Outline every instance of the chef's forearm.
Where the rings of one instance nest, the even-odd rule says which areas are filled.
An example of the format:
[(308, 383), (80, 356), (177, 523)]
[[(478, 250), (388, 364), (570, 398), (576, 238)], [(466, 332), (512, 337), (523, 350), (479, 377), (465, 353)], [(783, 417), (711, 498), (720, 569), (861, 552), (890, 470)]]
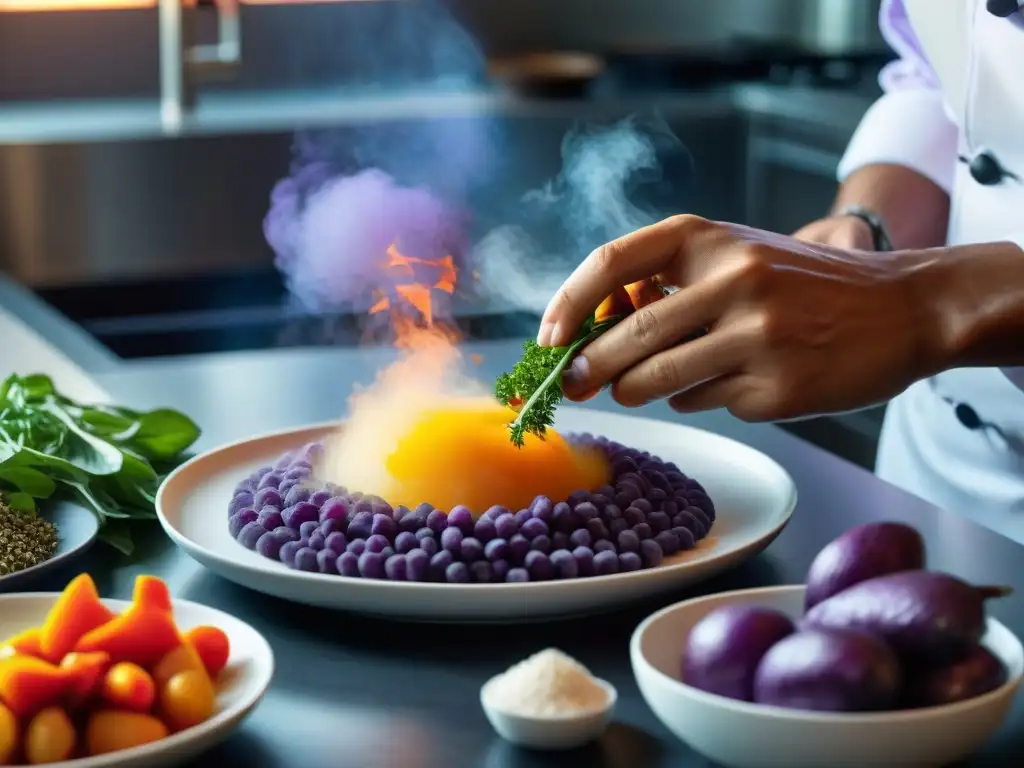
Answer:
[(913, 278), (913, 301), (923, 309), (921, 315), (930, 333), (929, 347), (936, 355), (936, 370), (964, 367), (1001, 367), (1024, 366), (1024, 251), (1011, 241), (944, 248), (925, 252), (926, 260)]
[(842, 184), (833, 207), (834, 212), (851, 205), (862, 206), (878, 214), (887, 226), (895, 248), (899, 250), (939, 247), (946, 242), (949, 208), (949, 197), (937, 184), (907, 167), (893, 164), (871, 164), (863, 167), (851, 174)]

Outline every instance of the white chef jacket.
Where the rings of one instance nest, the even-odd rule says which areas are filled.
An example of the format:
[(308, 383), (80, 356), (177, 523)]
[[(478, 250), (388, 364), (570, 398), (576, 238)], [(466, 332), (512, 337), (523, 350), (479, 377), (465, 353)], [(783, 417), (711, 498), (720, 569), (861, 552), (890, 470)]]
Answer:
[[(886, 92), (865, 115), (843, 157), (838, 173), (840, 182), (860, 167), (875, 163), (895, 163), (914, 169), (951, 194), (948, 243), (1012, 241), (1024, 249), (1024, 54), (1024, 17), (998, 18), (987, 11), (984, 0), (882, 0), (881, 29), (901, 58), (882, 74)], [(876, 468), (877, 475), (945, 508), (957, 511), (1024, 543), (1024, 392), (999, 369), (970, 368), (951, 371), (914, 385), (892, 401), (885, 416)], [(971, 172), (971, 163), (980, 153), (988, 153), (1005, 173), (999, 181), (979, 180)], [(956, 404), (968, 404), (989, 427), (970, 430), (957, 418)]]

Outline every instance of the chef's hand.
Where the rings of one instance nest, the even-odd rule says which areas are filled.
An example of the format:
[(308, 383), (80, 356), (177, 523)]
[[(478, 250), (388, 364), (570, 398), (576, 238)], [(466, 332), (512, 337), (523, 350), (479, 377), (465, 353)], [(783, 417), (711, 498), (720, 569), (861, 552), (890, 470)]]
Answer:
[(823, 218), (806, 225), (792, 235), (797, 239), (805, 242), (816, 243), (844, 249), (873, 250), (874, 245), (871, 229), (865, 221), (855, 216), (843, 215)]
[[(745, 420), (774, 420), (856, 408), (887, 399), (936, 368), (936, 318), (914, 280), (915, 268), (935, 256), (925, 252), (870, 253), (814, 244), (742, 226), (712, 222), (693, 216), (677, 216), (637, 231), (596, 250), (570, 276), (547, 307), (537, 341), (542, 344), (566, 345), (585, 318), (617, 287), (646, 279), (658, 279), (681, 290), (641, 308), (586, 347), (568, 372), (563, 386), (571, 399), (586, 399), (611, 381), (613, 398), (625, 406), (636, 406), (665, 397), (677, 411), (687, 412), (725, 407)], [(707, 334), (684, 342), (704, 328)]]

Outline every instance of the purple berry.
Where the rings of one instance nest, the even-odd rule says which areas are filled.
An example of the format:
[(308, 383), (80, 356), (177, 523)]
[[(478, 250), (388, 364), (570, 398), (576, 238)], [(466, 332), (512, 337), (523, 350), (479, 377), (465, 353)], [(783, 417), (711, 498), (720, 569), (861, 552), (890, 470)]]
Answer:
[(650, 539), (653, 535), (652, 527), (645, 522), (634, 525), (632, 529), (641, 540)]
[(267, 530), (273, 530), (284, 524), (282, 516), (279, 510), (275, 507), (271, 506), (267, 506), (262, 509), (259, 514), (259, 522)]
[(345, 527), (342, 521), (335, 519), (328, 519), (320, 523), (318, 530), (321, 534), (327, 537), (334, 533), (343, 533), (342, 527)]
[(520, 532), (523, 536), (531, 540), (539, 536), (547, 536), (549, 532), (549, 528), (545, 522), (538, 518), (533, 518), (521, 526)]
[(452, 509), (448, 516), (448, 526), (457, 528), (466, 536), (472, 535), (474, 524), (472, 513), (468, 508), (462, 505), (458, 505)]
[(372, 553), (379, 553), (389, 546), (390, 542), (385, 536), (378, 534), (373, 534), (366, 539), (366, 550)]
[(659, 533), (668, 530), (671, 526), (671, 519), (665, 512), (661, 511), (651, 512), (647, 517), (646, 522), (650, 527), (654, 533)]
[(550, 560), (554, 573), (555, 578), (562, 579), (569, 579), (578, 577), (578, 565), (576, 560), (572, 553), (565, 549), (557, 549), (551, 553)]
[(541, 535), (534, 538), (530, 543), (531, 552), (532, 551), (540, 552), (546, 554), (550, 552), (552, 548), (552, 543), (551, 538), (545, 535)]
[(455, 552), (460, 550), (463, 534), (459, 528), (454, 526), (445, 529), (441, 534), (440, 543), (443, 549)]
[(319, 508), (316, 506), (307, 502), (301, 502), (285, 508), (282, 512), (282, 517), (285, 524), (298, 530), (302, 523), (309, 521), (319, 521)]
[(337, 561), (339, 556), (337, 552), (329, 547), (317, 552), (317, 560), (319, 572), (325, 574), (338, 574)]
[(617, 549), (614, 543), (608, 539), (601, 539), (594, 542), (592, 548), (595, 553), (598, 553), (604, 551), (609, 551), (617, 555)]
[(292, 541), (298, 541), (301, 537), (298, 531), (282, 525), (277, 528), (272, 532), (274, 536), (280, 540), (282, 544)]
[(229, 516), (234, 514), (246, 508), (252, 507), (254, 503), (254, 497), (252, 493), (247, 492), (243, 492), (234, 496), (229, 503), (228, 508)]
[(420, 539), (418, 543), (419, 548), (428, 556), (431, 557), (437, 553), (441, 549), (436, 538), (427, 538), (425, 539)]
[(308, 547), (309, 547), (319, 552), (325, 548), (326, 539), (318, 530), (309, 536), (308, 543)]
[(575, 506), (573, 510), (576, 518), (584, 522), (597, 518), (599, 513), (596, 505), (589, 501), (585, 501)]
[(629, 525), (623, 518), (617, 518), (609, 523), (608, 527), (611, 539), (617, 539), (620, 533), (626, 530), (629, 530)]
[(371, 535), (380, 535), (384, 537), (389, 541), (393, 540), (398, 533), (398, 523), (389, 515), (381, 513), (377, 513), (373, 515), (371, 525)]
[(593, 540), (608, 538), (609, 532), (606, 524), (601, 518), (598, 518), (587, 521), (586, 530), (590, 535)]
[(324, 548), (339, 553), (345, 552), (347, 547), (347, 541), (345, 535), (340, 532), (333, 532), (326, 536)]
[(445, 579), (450, 583), (468, 583), (471, 579), (471, 573), (467, 565), (461, 562), (454, 562), (445, 569)]
[(426, 580), (429, 566), (429, 556), (423, 549), (414, 549), (405, 555), (406, 559), (406, 576), (408, 581), (422, 581)]
[(645, 519), (654, 510), (649, 500), (645, 498), (640, 498), (632, 502), (632, 506), (640, 510)]
[(294, 566), (296, 570), (311, 572), (317, 572), (319, 569), (319, 565), (316, 551), (308, 547), (303, 547), (296, 552), (294, 560)]
[(452, 553), (446, 550), (442, 550), (431, 557), (428, 573), (432, 578), (444, 582), (447, 569), (454, 561)]
[(619, 557), (614, 551), (605, 549), (597, 552), (594, 556), (594, 568), (596, 575), (608, 575), (618, 573), (620, 568)]
[(524, 567), (530, 572), (530, 581), (539, 581), (548, 580), (553, 577), (554, 571), (549, 558), (545, 553), (538, 551), (531, 551), (527, 555), (524, 561)]
[(366, 539), (357, 539), (349, 541), (346, 547), (346, 551), (358, 557), (366, 550)]
[(338, 557), (336, 563), (336, 568), (339, 574), (348, 577), (360, 577), (359, 566), (359, 556), (350, 552), (345, 552)]
[(257, 491), (271, 488), (276, 490), (284, 478), (275, 473), (269, 473), (262, 478), (257, 487)]
[(534, 499), (530, 506), (531, 515), (536, 518), (548, 523), (552, 518), (554, 508), (551, 499), (545, 496), (539, 496)]
[(639, 553), (645, 566), (649, 568), (660, 566), (664, 558), (664, 554), (660, 545), (652, 539), (648, 538), (641, 541)]
[(509, 539), (518, 532), (520, 526), (515, 517), (511, 514), (506, 512), (495, 519), (495, 535), (500, 538)]
[(567, 534), (573, 530), (575, 526), (575, 518), (572, 511), (567, 504), (558, 504), (553, 515), (551, 523), (551, 529), (562, 532)]
[(593, 538), (587, 529), (578, 529), (569, 536), (569, 542), (572, 548), (581, 547), (590, 547), (593, 542)]
[(640, 548), (640, 540), (635, 531), (627, 529), (623, 531), (618, 535), (617, 542), (620, 553), (625, 552), (637, 552)]
[(324, 502), (320, 509), (319, 518), (321, 522), (329, 519), (342, 520), (347, 521), (349, 509), (347, 502), (343, 498), (337, 497), (333, 497)]
[(517, 524), (520, 526), (524, 524), (532, 518), (532, 512), (528, 509), (522, 509), (515, 513), (514, 518)]
[(569, 537), (565, 532), (557, 531), (551, 535), (552, 548), (556, 550), (561, 549), (567, 549), (569, 545)]
[(482, 518), (477, 520), (474, 529), (474, 537), (483, 543), (485, 543), (496, 537), (496, 527), (494, 521), (490, 519)]
[(254, 509), (249, 508), (233, 514), (229, 517), (228, 527), (229, 533), (233, 538), (237, 538), (240, 532), (247, 524), (257, 521), (258, 516)]
[(530, 581), (529, 573), (527, 569), (522, 567), (518, 567), (514, 568), (510, 568), (506, 576), (506, 583), (525, 583)]
[(487, 542), (484, 548), (484, 554), (487, 559), (492, 562), (506, 558), (509, 550), (508, 542), (504, 539), (496, 538)]
[(387, 559), (385, 563), (385, 572), (388, 579), (394, 581), (403, 581), (407, 580), (407, 562), (405, 554), (394, 554)]
[(363, 578), (374, 579), (382, 579), (386, 577), (385, 566), (385, 557), (379, 552), (366, 551), (359, 556), (358, 565), (360, 574)]
[(594, 553), (589, 547), (576, 547), (571, 553), (576, 560), (580, 577), (589, 577), (595, 575), (594, 557)]
[(530, 549), (530, 541), (520, 534), (516, 534), (509, 539), (509, 557), (513, 563), (521, 563)]
[(249, 549), (255, 549), (257, 542), (267, 531), (257, 520), (246, 524), (239, 532), (237, 536), (238, 542)]
[(645, 515), (638, 507), (631, 505), (624, 510), (623, 514), (623, 518), (630, 527), (636, 526), (640, 523), (645, 521)]
[[(428, 527), (424, 526), (417, 530), (413, 535), (417, 541), (419, 542), (425, 539), (435, 539), (435, 533)], [(403, 531), (402, 533), (407, 533)]]
[(257, 541), (255, 549), (262, 556), (273, 559), (278, 559), (281, 546), (284, 542), (279, 539), (271, 532), (264, 532)]
[(305, 521), (297, 528), (300, 536), (307, 539), (315, 533), (319, 531), (319, 523), (316, 521)]
[(643, 566), (641, 558), (636, 552), (628, 551), (619, 555), (619, 567), (621, 572), (627, 572), (640, 570)]
[(419, 541), (415, 534), (403, 531), (395, 537), (394, 549), (397, 553), (403, 555), (418, 547)]
[(289, 541), (283, 543), (279, 550), (278, 559), (289, 568), (294, 568), (296, 555), (299, 550), (302, 549), (302, 545), (297, 541)]
[(474, 537), (466, 537), (461, 540), (460, 550), (463, 561), (470, 563), (482, 558), (484, 551), (483, 545), (479, 540)]
[(494, 579), (494, 575), (491, 563), (485, 560), (479, 560), (474, 562), (470, 566), (471, 578), (474, 583), (491, 583)]
[(279, 509), (284, 506), (284, 499), (278, 490), (271, 488), (264, 488), (256, 493), (253, 498), (252, 506), (257, 509), (261, 509), (268, 506), (275, 507)]
[(433, 510), (427, 514), (426, 525), (433, 531), (438, 534), (444, 531), (448, 524), (447, 516), (443, 511), (437, 510)]
[(319, 490), (310, 495), (309, 502), (321, 508), (331, 497), (331, 493), (326, 490)]
[(679, 549), (684, 551), (692, 549), (696, 546), (696, 539), (692, 531), (688, 528), (680, 526), (671, 529), (671, 533), (675, 534), (679, 544)]
[(510, 565), (507, 560), (499, 559), (491, 563), (493, 572), (494, 580), (498, 582), (502, 582), (506, 581), (507, 575), (510, 569)]
[(504, 514), (509, 514), (509, 510), (505, 507), (499, 505), (495, 505), (486, 510), (482, 516), (482, 519), (493, 521), (495, 521)]
[(609, 504), (602, 511), (602, 518), (609, 524), (614, 520), (622, 517), (622, 512), (619, 506), (615, 504)]
[(654, 539), (661, 548), (664, 556), (670, 556), (679, 551), (680, 547), (679, 538), (670, 530), (664, 530), (655, 535)]
[(347, 533), (349, 540), (360, 538), (368, 538), (372, 532), (372, 515), (368, 512), (357, 512), (349, 523)]

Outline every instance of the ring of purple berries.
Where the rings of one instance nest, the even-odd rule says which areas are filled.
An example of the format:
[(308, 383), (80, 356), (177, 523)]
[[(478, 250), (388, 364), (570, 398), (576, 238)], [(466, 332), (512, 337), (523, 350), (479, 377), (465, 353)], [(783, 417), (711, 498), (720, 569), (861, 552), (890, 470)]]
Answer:
[(424, 502), (414, 509), (393, 507), (378, 497), (329, 483), (319, 489), (309, 487), (313, 467), (324, 447), (314, 442), (253, 473), (237, 485), (228, 508), (228, 532), (242, 545), (295, 570), (373, 579), (462, 583), (517, 583), (609, 575), (659, 566), (665, 557), (692, 548), (707, 535), (716, 518), (715, 506), (700, 482), (688, 477), (673, 463), (600, 437), (577, 433), (566, 438), (575, 444), (605, 451), (611, 466), (611, 481), (595, 491), (577, 491), (561, 502), (538, 495), (527, 509), (513, 510), (494, 505), (476, 519), (468, 508), (459, 505), (446, 512)]

